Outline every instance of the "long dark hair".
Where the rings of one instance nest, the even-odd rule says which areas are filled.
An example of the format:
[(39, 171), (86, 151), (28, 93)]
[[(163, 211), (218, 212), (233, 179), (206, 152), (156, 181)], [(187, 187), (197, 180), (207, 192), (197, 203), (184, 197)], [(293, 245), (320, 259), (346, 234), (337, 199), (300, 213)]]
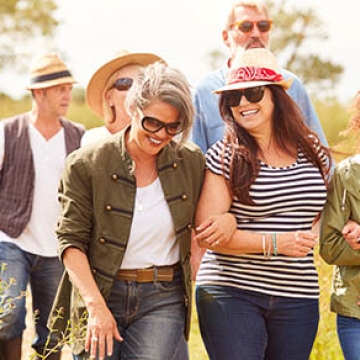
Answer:
[[(279, 148), (292, 154), (299, 149), (303, 152), (308, 161), (318, 168), (326, 184), (328, 184), (329, 176), (331, 165), (331, 158), (329, 149), (321, 144), (318, 135), (309, 129), (304, 122), (304, 117), (295, 103), (282, 87), (277, 85), (269, 85), (274, 106), (273, 119), (273, 132), (274, 140)], [(244, 204), (253, 205), (254, 203), (249, 193), (251, 184), (253, 183), (259, 174), (260, 166), (258, 155), (261, 150), (255, 139), (241, 126), (235, 121), (231, 109), (227, 104), (224, 96), (220, 96), (220, 112), (227, 127), (224, 139), (225, 144), (224, 149), (230, 149), (230, 169), (229, 188), (233, 194)], [(222, 162), (224, 166), (225, 151)]]

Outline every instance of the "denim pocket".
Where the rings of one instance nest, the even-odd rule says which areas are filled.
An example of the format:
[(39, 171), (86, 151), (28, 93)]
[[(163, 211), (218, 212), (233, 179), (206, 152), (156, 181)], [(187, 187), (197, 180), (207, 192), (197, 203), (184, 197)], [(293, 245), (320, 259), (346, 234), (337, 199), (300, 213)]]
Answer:
[(185, 288), (183, 276), (183, 275), (180, 269), (179, 271), (175, 272), (174, 275), (174, 279), (171, 281), (165, 281), (156, 283), (159, 289), (166, 291), (175, 291), (182, 288)]

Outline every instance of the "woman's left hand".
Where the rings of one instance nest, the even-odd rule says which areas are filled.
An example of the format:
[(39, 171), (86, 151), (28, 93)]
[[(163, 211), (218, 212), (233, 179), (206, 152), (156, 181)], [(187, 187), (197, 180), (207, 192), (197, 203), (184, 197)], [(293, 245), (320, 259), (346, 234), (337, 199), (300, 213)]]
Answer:
[(231, 240), (233, 234), (236, 229), (236, 220), (234, 216), (228, 212), (224, 214), (212, 216), (199, 225), (195, 230), (196, 232), (195, 239), (200, 247), (205, 248), (213, 249), (215, 247), (221, 247), (225, 245)]
[(85, 343), (85, 350), (90, 353), (90, 359), (96, 359), (98, 355), (100, 360), (105, 359), (106, 355), (111, 356), (113, 349), (113, 340), (123, 341), (117, 328), (116, 322), (111, 312), (106, 305), (99, 304), (88, 308), (89, 316), (88, 321), (88, 325)]
[(342, 234), (346, 242), (355, 250), (359, 250), (360, 248), (360, 225), (356, 222), (352, 220), (348, 220), (347, 224), (346, 224), (342, 230)]

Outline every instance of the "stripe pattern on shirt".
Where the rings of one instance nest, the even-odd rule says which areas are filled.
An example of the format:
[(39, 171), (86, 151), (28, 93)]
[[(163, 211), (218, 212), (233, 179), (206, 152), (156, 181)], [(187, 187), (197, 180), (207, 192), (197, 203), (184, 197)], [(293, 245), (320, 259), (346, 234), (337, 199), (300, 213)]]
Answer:
[[(303, 153), (299, 150), (296, 162), (286, 167), (276, 168), (260, 162), (260, 170), (257, 178), (250, 188), (250, 194), (256, 205), (243, 205), (234, 196), (230, 212), (237, 218), (237, 228), (241, 230), (268, 233), (274, 232), (278, 233), (311, 230), (313, 220), (322, 209), (326, 199), (326, 187), (319, 170), (306, 159)], [(246, 290), (260, 292), (268, 295), (305, 298), (319, 298), (319, 292), (317, 272), (314, 264), (312, 251), (306, 257), (298, 258), (280, 255), (265, 259), (263, 254), (224, 255), (207, 249), (197, 276), (197, 285), (220, 285), (231, 286)], [(229, 151), (223, 152), (224, 145), (223, 141), (219, 141), (210, 148), (207, 153), (207, 166), (212, 172), (229, 178)], [(221, 161), (224, 153), (224, 165)]]

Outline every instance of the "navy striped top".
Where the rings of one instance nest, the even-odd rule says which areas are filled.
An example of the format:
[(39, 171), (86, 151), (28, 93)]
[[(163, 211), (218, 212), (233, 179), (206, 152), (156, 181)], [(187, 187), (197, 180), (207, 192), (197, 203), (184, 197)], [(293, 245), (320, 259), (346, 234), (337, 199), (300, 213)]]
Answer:
[[(311, 230), (314, 219), (323, 208), (326, 198), (326, 187), (318, 168), (309, 162), (299, 150), (296, 161), (291, 165), (284, 167), (273, 167), (261, 162), (258, 176), (250, 188), (250, 194), (256, 205), (243, 205), (234, 196), (230, 211), (237, 219), (237, 229), (262, 233), (276, 232), (276, 233)], [(224, 285), (276, 296), (307, 298), (319, 298), (319, 291), (317, 273), (313, 259), (313, 251), (305, 257), (298, 258), (281, 255), (273, 256), (266, 260), (263, 254), (253, 254), (227, 255), (207, 250), (203, 258), (196, 280), (197, 285)], [(207, 166), (212, 172), (229, 178), (229, 152), (223, 152), (224, 144), (222, 140), (212, 146), (207, 153)], [(221, 163), (224, 155), (224, 164)]]

